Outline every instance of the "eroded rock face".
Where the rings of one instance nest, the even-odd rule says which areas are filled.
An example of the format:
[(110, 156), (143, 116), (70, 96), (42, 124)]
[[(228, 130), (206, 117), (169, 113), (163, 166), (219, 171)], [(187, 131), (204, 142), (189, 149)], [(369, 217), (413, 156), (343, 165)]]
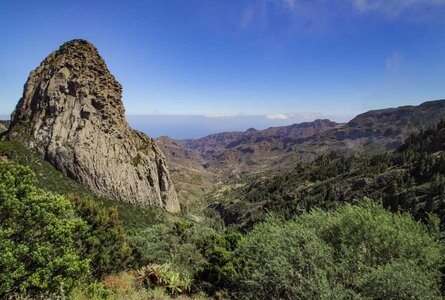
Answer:
[(100, 195), (126, 202), (160, 206), (170, 212), (180, 211), (179, 203), (166, 164), (164, 156), (152, 139), (145, 135), (130, 128), (125, 118), (125, 112), (121, 98), (122, 88), (111, 73), (93, 45), (83, 40), (74, 40), (63, 44), (60, 48), (49, 55), (29, 76), (24, 88), (24, 92), (11, 119), (9, 138), (21, 141), (30, 148), (36, 149), (54, 166), (70, 177), (85, 185)]
[(7, 131), (8, 128), (5, 122), (4, 121), (0, 121), (0, 134), (1, 134), (6, 131)]

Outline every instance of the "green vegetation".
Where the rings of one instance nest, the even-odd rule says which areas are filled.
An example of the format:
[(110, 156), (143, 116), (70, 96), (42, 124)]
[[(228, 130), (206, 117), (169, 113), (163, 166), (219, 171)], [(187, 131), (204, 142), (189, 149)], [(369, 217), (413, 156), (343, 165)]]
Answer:
[[(182, 299), (216, 297), (239, 299), (325, 299), (434, 299), (444, 297), (445, 245), (443, 241), (445, 214), (445, 121), (408, 139), (396, 152), (368, 155), (329, 153), (308, 164), (300, 164), (287, 174), (259, 178), (210, 195), (210, 207), (206, 209), (207, 218), (200, 223), (153, 208), (145, 208), (111, 201), (98, 197), (54, 169), (37, 155), (17, 143), (4, 141), (0, 143), (0, 172), (0, 297), (66, 297), (70, 299)], [(230, 227), (221, 223), (221, 217)]]
[(159, 208), (134, 205), (127, 203), (119, 202), (99, 197), (80, 184), (66, 176), (64, 174), (52, 167), (53, 166), (36, 153), (28, 149), (18, 142), (12, 141), (0, 141), (0, 157), (3, 157), (10, 161), (27, 166), (35, 173), (35, 185), (45, 191), (66, 195), (70, 194), (79, 196), (83, 199), (90, 199), (96, 203), (101, 207), (116, 209), (123, 224), (127, 227), (144, 227), (161, 222), (166, 219), (178, 219), (178, 217), (169, 214)]
[(443, 121), (423, 132), (410, 136), (402, 147), (398, 151), (371, 155), (361, 154), (349, 155), (333, 152), (321, 156), (309, 164), (298, 164), (292, 172), (269, 177), (253, 179), (248, 183), (221, 194), (215, 194), (210, 201), (213, 207), (220, 211), (227, 224), (232, 224), (247, 231), (254, 224), (263, 220), (268, 212), (273, 212), (288, 219), (314, 208), (333, 209), (345, 203), (358, 203), (366, 196), (382, 202), (384, 206), (394, 212), (402, 211), (411, 213), (418, 220), (427, 220), (430, 214), (437, 214), (443, 225), (445, 220), (445, 151), (444, 142), (445, 138), (445, 122)]
[(124, 231), (116, 209), (105, 209), (101, 208), (91, 200), (86, 200), (74, 195), (69, 195), (66, 197), (73, 205), (77, 215), (88, 224), (88, 228), (82, 237), (81, 256), (89, 258), (93, 276), (97, 278), (101, 278), (108, 274), (122, 270), (130, 261), (131, 255), (131, 250), (127, 243)]
[(56, 291), (61, 290), (70, 291), (78, 281), (85, 279), (89, 273), (89, 258), (81, 256), (82, 238), (88, 230), (88, 224), (76, 215), (73, 206), (68, 200), (61, 196), (45, 193), (34, 186), (34, 175), (28, 168), (5, 162), (0, 162), (0, 209), (2, 213), (0, 220), (0, 297), (16, 292), (24, 292), (33, 295), (48, 291)]
[(239, 271), (240, 277), (237, 283), (236, 298), (254, 299), (266, 295), (275, 299), (356, 299), (360, 298), (409, 299), (432, 299), (440, 296), (441, 267), (443, 267), (443, 245), (438, 238), (438, 228), (432, 226), (431, 230), (414, 220), (408, 214), (392, 214), (376, 203), (366, 201), (363, 205), (355, 206), (346, 205), (333, 212), (317, 211), (306, 213), (294, 220), (284, 222), (276, 218), (269, 218), (263, 223), (256, 225), (251, 232), (242, 239), (235, 253), (240, 262)]

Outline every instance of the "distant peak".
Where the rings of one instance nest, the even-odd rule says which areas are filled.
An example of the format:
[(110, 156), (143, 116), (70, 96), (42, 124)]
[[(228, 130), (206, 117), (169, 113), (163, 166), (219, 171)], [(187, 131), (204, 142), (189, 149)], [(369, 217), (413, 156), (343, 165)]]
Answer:
[(317, 123), (336, 123), (328, 119), (317, 119), (312, 122)]
[(257, 132), (257, 129), (253, 128), (250, 128), (245, 131), (246, 133), (250, 133)]

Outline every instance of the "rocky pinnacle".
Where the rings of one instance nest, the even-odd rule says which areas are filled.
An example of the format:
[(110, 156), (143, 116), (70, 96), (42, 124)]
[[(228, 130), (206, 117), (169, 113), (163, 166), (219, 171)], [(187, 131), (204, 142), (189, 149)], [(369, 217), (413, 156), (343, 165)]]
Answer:
[(169, 174), (164, 156), (154, 141), (144, 134), (131, 129), (125, 118), (125, 110), (121, 99), (122, 87), (110, 72), (97, 50), (91, 43), (83, 40), (74, 40), (63, 44), (60, 48), (49, 55), (29, 76), (24, 88), (24, 92), (11, 118), (9, 138), (19, 140), (29, 148), (35, 149), (56, 168), (101, 196), (127, 202), (159, 206), (170, 212), (178, 212), (180, 208), (177, 196)]

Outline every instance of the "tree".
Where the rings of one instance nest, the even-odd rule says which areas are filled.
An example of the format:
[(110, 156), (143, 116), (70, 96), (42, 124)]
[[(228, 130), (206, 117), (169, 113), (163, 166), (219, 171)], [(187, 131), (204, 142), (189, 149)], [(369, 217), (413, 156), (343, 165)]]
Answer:
[(46, 193), (34, 186), (34, 175), (29, 168), (0, 160), (0, 296), (18, 292), (24, 292), (32, 295), (44, 292), (52, 292), (62, 290), (68, 292), (80, 281), (86, 278), (89, 274), (89, 259), (81, 257), (77, 247), (81, 243), (80, 238), (86, 232), (88, 225), (76, 215), (73, 205), (63, 196)]
[(92, 271), (93, 276), (100, 279), (105, 275), (115, 272), (123, 270), (130, 259), (131, 255), (131, 249), (128, 245), (122, 224), (118, 217), (116, 209), (110, 209), (102, 208), (96, 203), (88, 199), (83, 199), (75, 195), (68, 195), (67, 198), (74, 206), (75, 212), (88, 225), (86, 230), (82, 236), (80, 236), (81, 244), (79, 248), (81, 252), (81, 256), (90, 259), (91, 263)]

